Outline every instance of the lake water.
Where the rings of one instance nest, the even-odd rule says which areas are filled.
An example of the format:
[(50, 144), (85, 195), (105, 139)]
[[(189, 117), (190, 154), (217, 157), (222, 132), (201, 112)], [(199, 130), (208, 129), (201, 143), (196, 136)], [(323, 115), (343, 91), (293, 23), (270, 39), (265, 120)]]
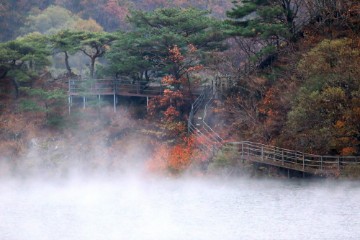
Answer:
[(43, 180), (0, 180), (0, 239), (9, 240), (105, 240), (109, 239), (124, 240), (166, 240), (177, 239), (181, 240), (276, 239), (360, 239), (360, 188), (358, 183), (342, 183), (330, 181), (315, 182), (284, 180), (280, 181), (248, 179), (204, 179), (184, 178), (176, 179), (128, 176), (130, 177), (104, 177), (80, 178), (68, 180), (59, 180), (51, 182)]

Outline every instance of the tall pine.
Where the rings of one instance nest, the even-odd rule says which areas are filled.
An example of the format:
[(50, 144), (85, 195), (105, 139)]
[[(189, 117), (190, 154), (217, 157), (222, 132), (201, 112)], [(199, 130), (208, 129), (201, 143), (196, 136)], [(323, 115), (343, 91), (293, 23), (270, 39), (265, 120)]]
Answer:
[(234, 5), (232, 9), (227, 12), (228, 33), (233, 36), (248, 38), (256, 38), (260, 39), (265, 43), (263, 48), (259, 50), (258, 55), (266, 55), (274, 53), (279, 47), (282, 41), (290, 39), (293, 26), (294, 17), (289, 18), (290, 14), (296, 15), (297, 8), (293, 8), (289, 5), (283, 3), (286, 2), (291, 2), (291, 0), (243, 0), (241, 1), (233, 1)]

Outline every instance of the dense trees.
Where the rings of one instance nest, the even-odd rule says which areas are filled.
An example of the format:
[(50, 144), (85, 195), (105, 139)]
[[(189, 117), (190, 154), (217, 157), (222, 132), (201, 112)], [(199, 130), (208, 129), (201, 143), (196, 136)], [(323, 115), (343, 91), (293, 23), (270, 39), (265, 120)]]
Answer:
[[(11, 79), (17, 96), (22, 82), (30, 83), (51, 63), (51, 53), (63, 55), (67, 75), (77, 73), (74, 59), (83, 59), (80, 64), (89, 66), (89, 76), (93, 78), (101, 75), (96, 63), (104, 64), (101, 74), (134, 80), (162, 82), (164, 89), (163, 95), (150, 100), (148, 112), (159, 121), (160, 125), (173, 139), (185, 134), (187, 114), (191, 100), (191, 89), (202, 80), (213, 76), (204, 70), (210, 58), (214, 59), (212, 67), (217, 71), (225, 65), (229, 53), (235, 55), (233, 75), (227, 77), (233, 81), (225, 94), (226, 100), (223, 109), (232, 124), (231, 133), (235, 137), (271, 143), (279, 143), (286, 147), (317, 153), (359, 154), (359, 70), (358, 32), (359, 24), (358, 5), (350, 0), (334, 1), (300, 0), (248, 0), (236, 3), (228, 13), (229, 19), (225, 22), (212, 18), (209, 11), (192, 8), (163, 8), (148, 12), (137, 10), (129, 11), (130, 6), (140, 10), (145, 5), (140, 1), (86, 0), (78, 1), (56, 0), (57, 4), (71, 9), (78, 14), (57, 6), (50, 6), (54, 1), (33, 1), (41, 4), (39, 9), (32, 9), (26, 1), (0, 3), (0, 19), (5, 21), (8, 16), (6, 11), (23, 6), (30, 15), (22, 17), (19, 21), (26, 21), (25, 26), (19, 33), (32, 33), (0, 45), (0, 81)], [(29, 102), (22, 107), (47, 113), (50, 105), (64, 98), (54, 90), (28, 84), (29, 88), (22, 88)], [(294, 40), (299, 22), (308, 16), (313, 17), (311, 24), (302, 31), (304, 39), (298, 43)], [(187, 6), (191, 1), (160, 1), (149, 1), (148, 10), (156, 6)], [(240, 76), (238, 69), (243, 66), (244, 59), (256, 59), (257, 67)], [(216, 59), (219, 51), (224, 49), (223, 40), (230, 36), (234, 37), (229, 41), (231, 49), (220, 60)], [(126, 30), (113, 33), (104, 32), (98, 21), (105, 29), (119, 30), (127, 17), (127, 25), (121, 27)], [(236, 42), (247, 55), (240, 57), (238, 48), (233, 48)], [(266, 63), (272, 67), (266, 69), (262, 63), (268, 56), (273, 57)], [(202, 8), (210, 8), (215, 4), (208, 1)], [(1, 21), (0, 28), (7, 28)], [(222, 72), (231, 73), (226, 67)], [(280, 57), (276, 62), (274, 56)]]
[(226, 9), (231, 5), (230, 1), (216, 1), (198, 0), (184, 1), (180, 0), (174, 1), (152, 0), (143, 1), (131, 0), (81, 0), (77, 1), (69, 0), (19, 0), (15, 1), (11, 0), (4, 0), (0, 2), (0, 32), (2, 33), (0, 36), (0, 41), (6, 41), (16, 38), (19, 34), (19, 27), (22, 27), (26, 23), (26, 19), (31, 10), (31, 15), (34, 16), (48, 7), (54, 5), (65, 8), (86, 21), (93, 19), (103, 27), (107, 31), (111, 32), (120, 29), (124, 30), (129, 28), (126, 19), (130, 9), (133, 9), (147, 11), (151, 11), (157, 8), (170, 7), (182, 7), (186, 8), (191, 6), (206, 10), (210, 10), (213, 16), (224, 17)]
[[(134, 11), (129, 19), (133, 27), (133, 32), (122, 36), (119, 41), (115, 43), (109, 55), (110, 69), (114, 75), (131, 73), (140, 77), (144, 76), (147, 80), (151, 77), (159, 77), (170, 74), (178, 80), (183, 73), (181, 67), (175, 62), (171, 61), (169, 49), (177, 46), (182, 53), (185, 53), (188, 45), (191, 44), (200, 51), (204, 53), (210, 50), (215, 50), (222, 47), (221, 42), (224, 38), (220, 27), (220, 23), (207, 16), (209, 12), (192, 9), (187, 9), (172, 8), (168, 9), (158, 9), (153, 12)], [(186, 68), (199, 63), (190, 61), (186, 63)]]
[(325, 40), (320, 43), (308, 53), (304, 57), (299, 64), (299, 71), (301, 72), (305, 82), (297, 94), (294, 105), (288, 116), (287, 129), (289, 134), (288, 139), (295, 139), (294, 144), (308, 151), (312, 151), (325, 153), (333, 151), (338, 154), (354, 154), (359, 152), (360, 148), (360, 84), (359, 80), (360, 76), (359, 66), (360, 58), (360, 52), (356, 43), (350, 39), (342, 39), (340, 40)]
[(33, 13), (26, 19), (25, 26), (21, 30), (22, 33), (39, 32), (43, 34), (54, 34), (62, 30), (69, 30), (69, 29), (81, 31), (101, 32), (103, 29), (96, 21), (91, 18), (85, 20), (74, 14), (70, 11), (64, 8), (57, 6), (50, 6), (43, 10), (33, 9)]
[(73, 73), (71, 67), (69, 63), (69, 55), (72, 54), (76, 53), (79, 47), (79, 45), (78, 41), (75, 41), (75, 33), (71, 31), (67, 30), (66, 30), (56, 33), (50, 37), (50, 44), (54, 54), (63, 53), (64, 55), (64, 59), (67, 72), (70, 77)]
[(95, 69), (95, 62), (98, 58), (103, 56), (109, 48), (110, 43), (116, 39), (114, 35), (109, 33), (91, 32), (77, 32), (75, 38), (75, 42), (79, 41), (79, 50), (84, 53), (84, 54), (90, 58), (90, 77), (94, 79)]
[[(256, 56), (261, 59), (262, 55), (266, 57), (276, 52), (279, 48), (281, 43), (288, 40), (292, 37), (294, 38), (296, 33), (295, 26), (295, 19), (300, 6), (300, 1), (296, 0), (280, 0), (276, 1), (272, 0), (247, 0), (243, 1), (235, 1), (234, 7), (226, 13), (229, 18), (227, 21), (229, 34), (237, 38), (237, 41), (240, 47), (246, 52), (248, 56), (252, 58)], [(250, 42), (246, 42), (244, 39), (249, 39), (249, 38), (254, 40)]]
[(19, 81), (28, 81), (34, 73), (35, 74), (38, 70), (42, 70), (45, 66), (49, 64), (47, 57), (50, 53), (46, 43), (47, 42), (47, 38), (41, 34), (33, 33), (9, 42), (0, 44), (0, 80), (4, 79), (6, 76), (10, 76), (13, 82), (15, 91), (17, 97), (19, 93)]
[(21, 91), (22, 91), (28, 96), (26, 99), (22, 99), (20, 103), (20, 109), (23, 111), (27, 111), (37, 113), (45, 113), (46, 124), (53, 126), (61, 126), (62, 122), (62, 114), (57, 113), (58, 108), (63, 109), (66, 97), (65, 90), (57, 88), (53, 89), (47, 89), (43, 87), (32, 88), (28, 87), (21, 87)]
[[(230, 32), (247, 52), (249, 57), (253, 56), (260, 52), (265, 41), (263, 31), (272, 24), (267, 22), (265, 29), (260, 26), (264, 23), (261, 14), (255, 13), (265, 6), (257, 8), (258, 4), (270, 3), (270, 7), (276, 6), (281, 8), (282, 14), (274, 19), (281, 24), (290, 22), (284, 7), (287, 2), (291, 2), (290, 7), (299, 7), (298, 18), (310, 17), (313, 21), (303, 29), (304, 38), (288, 46), (280, 44), (278, 53), (279, 59), (270, 64), (271, 68), (263, 69), (260, 64), (245, 75), (235, 75), (236, 83), (227, 94), (225, 109), (228, 124), (232, 124), (231, 135), (236, 134), (236, 138), (249, 139), (266, 143), (277, 144), (293, 149), (320, 154), (339, 154), (346, 155), (359, 154), (359, 97), (358, 93), (359, 65), (359, 55), (358, 51), (359, 33), (353, 23), (359, 21), (359, 15), (353, 14), (359, 5), (351, 1), (317, 1), (246, 1), (245, 4), (236, 6), (229, 14), (235, 14), (236, 18), (229, 22), (234, 25)], [(291, 24), (283, 24), (284, 29), (291, 35)], [(270, 37), (270, 44), (277, 37)], [(295, 17), (292, 22), (301, 20)], [(313, 8), (307, 9), (311, 3)], [(285, 40), (286, 35), (280, 37)]]

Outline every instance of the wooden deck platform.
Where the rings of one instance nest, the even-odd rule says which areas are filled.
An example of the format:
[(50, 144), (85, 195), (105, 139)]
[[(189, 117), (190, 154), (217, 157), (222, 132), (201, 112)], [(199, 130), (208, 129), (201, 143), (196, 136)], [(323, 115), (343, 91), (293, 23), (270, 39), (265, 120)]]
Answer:
[[(127, 80), (111, 79), (73, 79), (68, 81), (69, 112), (70, 113), (75, 98), (82, 98), (83, 108), (85, 108), (87, 99), (94, 96), (98, 97), (99, 102), (102, 96), (112, 96), (113, 100), (114, 112), (116, 111), (117, 100), (119, 96), (134, 97), (142, 97), (147, 98), (147, 104), (150, 98), (162, 95), (167, 86), (157, 82), (131, 81)], [(202, 91), (202, 86), (193, 90), (187, 97), (192, 98), (193, 95), (198, 96)]]
[[(157, 96), (162, 95), (164, 90), (167, 86), (160, 83), (153, 82), (133, 81), (128, 81), (108, 79), (85, 79), (81, 80), (69, 80), (69, 88), (68, 92), (69, 96), (78, 96), (101, 95), (112, 95), (125, 96), (148, 97), (153, 97)], [(191, 94), (198, 95), (201, 93), (202, 89), (201, 87), (194, 90)]]

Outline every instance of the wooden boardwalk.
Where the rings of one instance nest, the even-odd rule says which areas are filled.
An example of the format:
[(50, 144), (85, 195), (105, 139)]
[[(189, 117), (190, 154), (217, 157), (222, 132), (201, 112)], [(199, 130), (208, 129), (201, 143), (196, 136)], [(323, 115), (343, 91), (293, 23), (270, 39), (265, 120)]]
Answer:
[(277, 147), (263, 144), (246, 141), (240, 142), (230, 142), (223, 145), (223, 150), (231, 150), (238, 156), (239, 160), (265, 164), (282, 168), (289, 169), (314, 175), (321, 176), (335, 176), (341, 173), (341, 171), (348, 167), (356, 165), (360, 165), (360, 156), (330, 156), (316, 155)]
[[(134, 81), (129, 80), (109, 79), (71, 79), (68, 83), (68, 89), (69, 115), (71, 112), (71, 108), (73, 105), (74, 99), (81, 98), (83, 108), (86, 108), (87, 103), (88, 99), (92, 98), (97, 97), (100, 103), (102, 96), (111, 96), (113, 99), (113, 107), (115, 113), (116, 111), (116, 105), (118, 101), (118, 96), (137, 97), (143, 97), (147, 99), (147, 105), (149, 102), (149, 98), (158, 96), (162, 95), (164, 91), (168, 86), (162, 84), (158, 82)], [(198, 87), (191, 92), (187, 97), (192, 98), (192, 95), (198, 96), (202, 91), (202, 87)]]
[(197, 137), (199, 147), (210, 155), (214, 155), (218, 151), (231, 151), (239, 161), (245, 161), (279, 167), (284, 169), (293, 170), (313, 175), (322, 176), (337, 176), (345, 169), (356, 165), (360, 167), (360, 156), (326, 156), (310, 154), (306, 153), (248, 141), (234, 142), (225, 142), (206, 122), (206, 115), (207, 109), (213, 97), (213, 89), (210, 87), (204, 89), (202, 93), (193, 103), (188, 122), (188, 131)]
[(150, 97), (157, 96), (162, 94), (165, 86), (159, 83), (152, 83), (140, 81), (125, 81), (109, 79), (85, 79), (81, 80), (69, 80), (69, 96), (78, 96), (101, 95), (112, 95), (127, 96)]

